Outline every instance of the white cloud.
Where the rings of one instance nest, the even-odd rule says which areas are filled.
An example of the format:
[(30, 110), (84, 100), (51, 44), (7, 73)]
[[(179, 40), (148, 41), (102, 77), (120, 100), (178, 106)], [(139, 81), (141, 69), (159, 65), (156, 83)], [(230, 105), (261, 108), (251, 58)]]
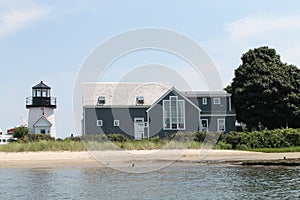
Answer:
[(45, 6), (40, 6), (32, 4), (29, 6), (16, 7), (14, 6), (6, 9), (2, 9), (0, 12), (0, 37), (2, 37), (8, 35), (28, 26), (29, 25), (33, 22), (37, 21), (47, 16), (52, 11), (51, 7)]
[(265, 46), (276, 49), (277, 53), (281, 56), (281, 60), (290, 64), (294, 64), (299, 67), (300, 65), (300, 40), (299, 36), (300, 28), (300, 15), (293, 15), (277, 16), (273, 14), (258, 14), (254, 15), (249, 15), (246, 17), (240, 18), (224, 25), (227, 34), (216, 38), (212, 38), (206, 42), (205, 46), (207, 51), (214, 61), (221, 75), (224, 82), (224, 86), (228, 85), (231, 81), (234, 75), (234, 71), (241, 63), (240, 57), (250, 49)]
[(266, 37), (267, 35), (276, 33), (280, 32), (293, 31), (300, 28), (300, 15), (280, 16), (267, 16), (261, 15), (263, 16), (252, 16), (237, 20), (232, 23), (226, 24), (226, 30), (229, 32), (231, 39), (237, 42), (242, 42), (243, 40), (247, 40), (262, 36)]

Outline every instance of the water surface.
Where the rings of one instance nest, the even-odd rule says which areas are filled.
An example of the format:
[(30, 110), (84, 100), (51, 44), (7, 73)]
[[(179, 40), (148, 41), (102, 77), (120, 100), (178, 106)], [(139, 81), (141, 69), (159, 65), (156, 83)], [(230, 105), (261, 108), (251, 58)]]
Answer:
[(1, 188), (0, 195), (1, 199), (150, 199), (239, 199), (300, 199), (300, 167), (254, 167), (234, 166), (212, 165), (195, 165), (177, 164), (155, 172), (142, 174), (134, 174), (124, 173), (108, 168), (78, 168), (40, 169), (0, 169), (0, 182)]

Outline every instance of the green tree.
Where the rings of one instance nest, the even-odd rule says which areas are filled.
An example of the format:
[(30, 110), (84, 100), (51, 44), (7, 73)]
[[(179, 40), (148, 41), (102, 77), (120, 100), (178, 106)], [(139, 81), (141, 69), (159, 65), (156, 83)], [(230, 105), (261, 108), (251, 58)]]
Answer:
[(14, 138), (19, 138), (17, 139), (23, 138), (29, 134), (29, 129), (27, 127), (21, 126), (16, 128), (15, 129), (13, 135)]
[(224, 89), (232, 94), (232, 102), (236, 110), (237, 116), (237, 120), (247, 124), (249, 129), (256, 128), (260, 123), (262, 127), (265, 127), (271, 129), (283, 127), (287, 125), (290, 127), (300, 127), (300, 71), (296, 66), (287, 64), (281, 62), (280, 57), (276, 52), (276, 50), (266, 47), (261, 47), (259, 48), (251, 49), (241, 56), (242, 63), (235, 71), (235, 76), (232, 83)]

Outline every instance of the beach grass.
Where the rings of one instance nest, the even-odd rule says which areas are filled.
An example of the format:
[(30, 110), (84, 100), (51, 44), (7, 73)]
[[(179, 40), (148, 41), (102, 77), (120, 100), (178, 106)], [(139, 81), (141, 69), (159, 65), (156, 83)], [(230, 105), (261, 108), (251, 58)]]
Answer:
[(247, 151), (261, 152), (266, 153), (277, 153), (292, 152), (300, 152), (300, 146), (294, 146), (296, 147), (291, 147), (275, 148), (265, 148), (249, 149)]
[(164, 140), (156, 141), (144, 140), (135, 141), (133, 140), (129, 140), (122, 142), (112, 142), (108, 141), (104, 142), (96, 142), (90, 141), (86, 142), (80, 141), (69, 141), (71, 140), (63, 141), (48, 141), (44, 140), (31, 142), (12, 142), (4, 145), (0, 145), (0, 152), (26, 152), (49, 151), (75, 151), (98, 150), (142, 150), (165, 149), (201, 149), (201, 143), (195, 141), (190, 143), (176, 141)]
[[(123, 142), (115, 141), (101, 141), (103, 142), (90, 141), (86, 142), (82, 141), (78, 141), (66, 140), (58, 141), (44, 140), (28, 142), (12, 142), (4, 145), (0, 145), (0, 152), (26, 152), (49, 151), (76, 151), (99, 150), (143, 150), (166, 149), (201, 149), (202, 143), (197, 141), (189, 142), (177, 141), (164, 139), (160, 140), (150, 140), (144, 139), (137, 141), (131, 140), (121, 141)], [(238, 150), (242, 150), (260, 152), (270, 153), (291, 152), (300, 152), (300, 146), (292, 146), (294, 147), (272, 148), (256, 148), (236, 149)], [(214, 148), (222, 150), (229, 149), (234, 150), (227, 145), (229, 144), (223, 144), (219, 142)]]
[(40, 140), (42, 141), (28, 142), (12, 142), (4, 145), (0, 145), (0, 152), (27, 152), (46, 151), (85, 151), (86, 149), (83, 143), (84, 142), (76, 141), (52, 141)]

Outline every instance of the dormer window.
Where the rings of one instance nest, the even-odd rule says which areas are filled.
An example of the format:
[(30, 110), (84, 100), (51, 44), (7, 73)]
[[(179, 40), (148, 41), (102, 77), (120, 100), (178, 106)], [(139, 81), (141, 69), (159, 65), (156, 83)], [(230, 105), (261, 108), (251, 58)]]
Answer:
[(137, 105), (143, 105), (144, 103), (144, 97), (142, 96), (140, 96), (136, 98), (136, 101)]
[(105, 96), (100, 96), (99, 95), (97, 104), (100, 105), (104, 105), (105, 103)]

